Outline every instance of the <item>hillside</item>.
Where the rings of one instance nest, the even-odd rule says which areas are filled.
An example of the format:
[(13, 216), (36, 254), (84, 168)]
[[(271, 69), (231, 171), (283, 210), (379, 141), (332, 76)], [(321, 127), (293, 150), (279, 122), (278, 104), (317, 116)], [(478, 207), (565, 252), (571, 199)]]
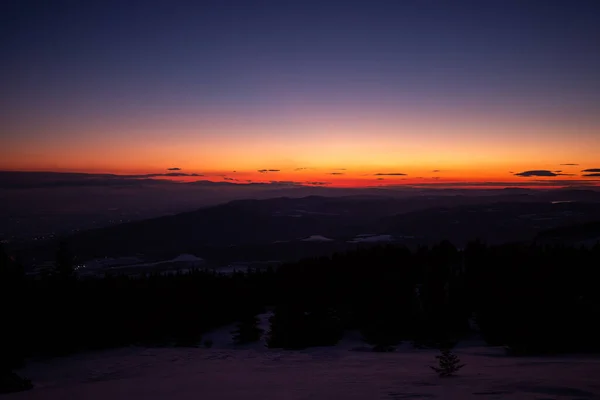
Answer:
[(562, 226), (540, 232), (536, 237), (536, 241), (540, 242), (557, 243), (576, 243), (581, 244), (600, 241), (600, 220), (578, 224)]
[(531, 240), (540, 232), (553, 228), (571, 224), (584, 223), (600, 219), (600, 203), (596, 202), (502, 202), (464, 206), (435, 208), (403, 214), (380, 221), (380, 229), (389, 234), (415, 236), (432, 240), (438, 240), (449, 239), (459, 245), (475, 238), (480, 238), (491, 243), (500, 243), (508, 241), (518, 241)]
[[(554, 191), (526, 194), (499, 191), (493, 195), (470, 196), (459, 194), (398, 198), (386, 196), (359, 196), (290, 198), (286, 197), (261, 200), (240, 200), (183, 213), (121, 224), (77, 233), (66, 238), (74, 252), (83, 260), (97, 257), (142, 254), (150, 258), (164, 258), (183, 253), (196, 254), (211, 261), (226, 262), (249, 260), (290, 260), (313, 255), (323, 255), (355, 247), (358, 242), (368, 246), (368, 241), (356, 239), (361, 235), (372, 234), (380, 238), (409, 245), (427, 244), (447, 238), (459, 245), (477, 237), (493, 243), (509, 241), (531, 240), (541, 231), (570, 224), (583, 223), (600, 219), (600, 193), (592, 191)], [(50, 240), (41, 243), (35, 242), (21, 246), (22, 258), (52, 259), (58, 242)], [(330, 241), (302, 241), (310, 236), (334, 239)]]

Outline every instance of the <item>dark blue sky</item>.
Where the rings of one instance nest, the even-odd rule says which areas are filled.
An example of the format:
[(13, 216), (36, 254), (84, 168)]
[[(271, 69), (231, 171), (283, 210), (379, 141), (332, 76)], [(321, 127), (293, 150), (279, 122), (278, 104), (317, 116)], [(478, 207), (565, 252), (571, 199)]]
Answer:
[(492, 92), (499, 98), (518, 95), (530, 98), (559, 96), (586, 109), (585, 102), (598, 102), (600, 59), (600, 2), (594, 1), (337, 1), (284, 0), (264, 1), (240, 0), (184, 2), (170, 1), (50, 1), (4, 0), (2, 13), (4, 66), (2, 77), (3, 97), (10, 96), (13, 105), (28, 108), (23, 95), (34, 93), (39, 106), (52, 108), (47, 97), (52, 97), (57, 109), (62, 105), (83, 106), (90, 102), (104, 103), (115, 95), (124, 103), (113, 103), (114, 107), (150, 103), (155, 95), (173, 106), (185, 106), (190, 102), (244, 102), (257, 96), (269, 98), (283, 86), (302, 95), (334, 96), (357, 92), (366, 95), (396, 96), (399, 89), (410, 92), (418, 98), (440, 96), (486, 97), (482, 91)]

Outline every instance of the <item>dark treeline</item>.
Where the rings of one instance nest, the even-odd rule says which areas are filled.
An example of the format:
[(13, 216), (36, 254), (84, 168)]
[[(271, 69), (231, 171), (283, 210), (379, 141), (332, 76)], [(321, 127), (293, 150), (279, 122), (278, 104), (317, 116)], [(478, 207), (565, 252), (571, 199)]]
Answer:
[(425, 247), (412, 251), (402, 247), (388, 246), (359, 250), (326, 258), (307, 260), (280, 267), (277, 274), (277, 304), (268, 343), (272, 347), (295, 348), (330, 344), (340, 339), (343, 329), (359, 329), (366, 342), (372, 344), (375, 350), (388, 350), (405, 339), (421, 346), (449, 347), (470, 331), (470, 321), (475, 322), (487, 342), (492, 345), (504, 345), (517, 354), (600, 351), (600, 293), (598, 286), (600, 275), (600, 244), (593, 248), (512, 244), (491, 247), (479, 242), (472, 242), (461, 252), (446, 241), (432, 247)]
[(1, 315), (0, 346), (0, 370), (5, 371), (19, 367), (27, 357), (66, 355), (78, 351), (132, 345), (159, 346), (167, 345), (192, 346), (199, 344), (205, 333), (215, 328), (247, 319), (264, 311), (264, 306), (272, 299), (275, 275), (273, 271), (240, 273), (226, 276), (200, 270), (174, 275), (149, 274), (135, 277), (108, 275), (101, 279), (81, 279), (77, 277), (72, 255), (63, 243), (57, 252), (55, 268), (43, 276), (26, 277), (18, 261), (11, 258), (0, 248)]
[(600, 292), (599, 288), (600, 246), (581, 248), (516, 244), (495, 246), (474, 242), (460, 251), (448, 242), (411, 251), (397, 245), (368, 248), (283, 265), (275, 271), (240, 273), (229, 277), (199, 270), (177, 275), (107, 276), (102, 279), (78, 279), (69, 249), (64, 244), (58, 249), (55, 269), (44, 277), (26, 278), (20, 264), (0, 249), (1, 321), (0, 358), (5, 371), (19, 366), (25, 356), (59, 355), (81, 350), (130, 345), (196, 345), (208, 330), (239, 321), (233, 339), (239, 344), (260, 338), (256, 315), (268, 307), (275, 307), (270, 329), (266, 334), (266, 343), (269, 347), (294, 349), (335, 344), (347, 329), (356, 329), (375, 350), (387, 351), (406, 339), (423, 346), (449, 347), (469, 331), (470, 321), (475, 320), (488, 344), (508, 346), (515, 353), (547, 353), (600, 350)]
[(272, 321), (268, 343), (270, 347), (299, 348), (310, 346), (327, 345), (337, 342), (345, 329), (359, 329), (366, 342), (372, 344), (376, 350), (388, 350), (403, 340), (411, 340), (424, 345), (441, 345), (465, 333), (468, 327), (469, 309), (465, 296), (460, 254), (452, 245), (446, 242), (432, 248), (423, 248), (413, 253), (406, 248), (390, 246), (356, 250), (348, 253), (281, 266), (277, 274), (277, 305)]

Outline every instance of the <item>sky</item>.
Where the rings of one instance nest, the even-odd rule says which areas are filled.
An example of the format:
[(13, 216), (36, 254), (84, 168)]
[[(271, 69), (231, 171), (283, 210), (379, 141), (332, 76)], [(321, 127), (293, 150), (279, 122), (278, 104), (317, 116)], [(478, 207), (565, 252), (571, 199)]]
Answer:
[(362, 186), (457, 182), (528, 183), (544, 180), (590, 184), (600, 181), (600, 1), (476, 1), (390, 0), (340, 1), (286, 0), (154, 1), (3, 0), (0, 5), (0, 147), (0, 170), (79, 172), (123, 174), (174, 174), (163, 178), (193, 180), (199, 175), (208, 180), (317, 182), (335, 186)]

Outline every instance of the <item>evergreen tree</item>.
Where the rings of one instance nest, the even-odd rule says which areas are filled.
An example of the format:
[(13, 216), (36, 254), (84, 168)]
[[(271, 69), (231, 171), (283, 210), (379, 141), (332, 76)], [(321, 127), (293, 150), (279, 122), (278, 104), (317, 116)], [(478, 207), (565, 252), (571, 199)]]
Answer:
[(254, 315), (249, 314), (242, 317), (238, 323), (236, 330), (232, 331), (233, 339), (234, 343), (240, 345), (256, 342), (260, 340), (263, 331), (258, 327), (259, 321), (258, 317)]
[[(255, 316), (267, 305), (276, 305), (267, 339), (268, 347), (293, 349), (336, 344), (344, 329), (360, 329), (364, 339), (378, 350), (389, 350), (402, 340), (420, 339), (421, 343), (438, 348), (448, 348), (464, 334), (468, 316), (473, 314), (485, 340), (522, 352), (599, 351), (600, 294), (596, 286), (600, 253), (600, 247), (584, 248), (514, 244), (489, 247), (476, 242), (464, 250), (457, 250), (447, 243), (436, 247), (422, 247), (416, 251), (394, 246), (361, 247), (354, 251), (290, 263), (267, 273), (254, 271), (228, 276), (199, 271), (168, 276), (156, 273), (126, 278), (115, 273), (102, 279), (76, 280), (73, 259), (64, 241), (56, 252), (56, 264), (50, 279), (26, 279), (18, 262), (0, 250), (0, 363), (14, 370), (23, 358), (23, 348), (31, 355), (58, 354), (80, 349), (110, 347), (138, 343), (172, 343), (175, 339), (179, 345), (198, 344), (202, 336), (215, 328), (238, 322), (234, 340), (244, 343), (258, 336)], [(78, 313), (79, 304), (85, 304), (86, 313)]]
[(0, 242), (0, 325), (3, 327), (0, 330), (0, 370), (8, 370), (22, 366), (24, 360), (23, 347), (24, 321), (24, 314), (23, 303), (19, 298), (23, 296), (24, 284), (24, 272), (21, 266), (12, 258), (5, 251), (2, 244)]
[(72, 280), (75, 276), (75, 271), (74, 258), (70, 251), (66, 242), (61, 240), (56, 256), (55, 263), (54, 276), (60, 280), (65, 281)]
[(32, 382), (28, 379), (23, 378), (17, 375), (16, 373), (8, 371), (9, 372), (4, 372), (0, 371), (0, 394), (5, 393), (3, 394), (28, 390), (34, 388)]
[(0, 393), (7, 393), (31, 389), (33, 386), (29, 380), (20, 377), (11, 370), (22, 366), (24, 362), (24, 345), (23, 340), (25, 317), (23, 307), (19, 297), (23, 296), (24, 284), (24, 272), (22, 267), (6, 253), (1, 242), (0, 244), (0, 326), (3, 326), (0, 330)]
[(307, 342), (308, 346), (332, 346), (338, 343), (343, 335), (343, 328), (339, 314), (336, 310), (330, 307), (313, 307), (313, 310), (306, 313)]
[(308, 347), (306, 315), (304, 311), (296, 305), (282, 305), (275, 308), (273, 315), (269, 318), (270, 328), (266, 336), (266, 345), (270, 348), (297, 349), (303, 349)]
[(442, 349), (440, 355), (436, 356), (436, 359), (438, 359), (439, 366), (430, 366), (440, 377), (447, 377), (453, 375), (465, 366), (465, 364), (461, 364), (459, 358), (456, 354), (452, 353), (450, 349)]
[(76, 298), (80, 293), (76, 278), (74, 264), (74, 258), (70, 251), (66, 242), (61, 240), (55, 259), (55, 265), (50, 278), (49, 298), (44, 300), (50, 303), (52, 310), (50, 314), (43, 316), (47, 324), (53, 328), (45, 338), (49, 343), (52, 355), (62, 355), (70, 353), (77, 350), (78, 341), (82, 338), (77, 332), (80, 328), (79, 320), (75, 317), (77, 307), (77, 303), (80, 299)]

